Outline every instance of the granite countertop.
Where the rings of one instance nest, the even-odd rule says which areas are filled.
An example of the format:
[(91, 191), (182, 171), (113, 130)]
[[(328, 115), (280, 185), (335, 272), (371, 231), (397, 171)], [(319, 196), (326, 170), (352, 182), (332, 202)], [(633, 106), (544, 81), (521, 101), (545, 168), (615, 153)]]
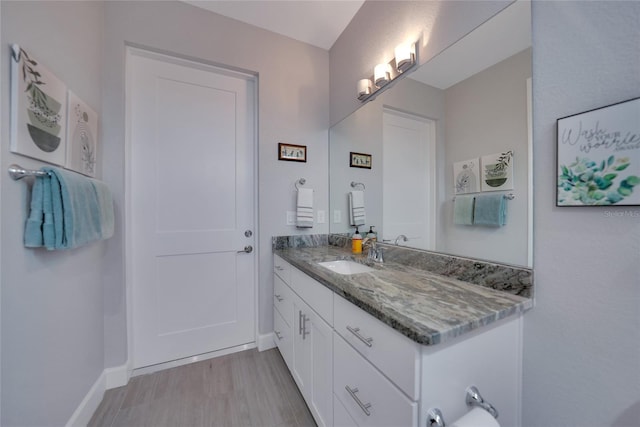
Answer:
[[(354, 304), (419, 344), (430, 345), (442, 343), (465, 333), (518, 313), (522, 313), (533, 306), (532, 299), (462, 281), (391, 261), (381, 264), (368, 262), (365, 255), (353, 255), (349, 250), (334, 246), (278, 249), (274, 252), (292, 265)], [(349, 259), (364, 263), (374, 268), (373, 272), (348, 275), (341, 275), (317, 264), (338, 259)]]

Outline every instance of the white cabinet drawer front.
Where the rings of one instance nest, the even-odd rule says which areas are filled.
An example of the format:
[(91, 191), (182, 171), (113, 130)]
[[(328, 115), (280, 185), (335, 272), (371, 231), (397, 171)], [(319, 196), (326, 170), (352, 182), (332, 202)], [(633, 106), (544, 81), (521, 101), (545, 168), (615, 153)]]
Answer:
[(274, 336), (275, 343), (290, 370), (292, 362), (293, 354), (293, 342), (291, 332), (291, 327), (285, 323), (284, 319), (278, 311), (274, 310)]
[(360, 426), (416, 426), (418, 421), (417, 414), (417, 403), (410, 400), (361, 356), (338, 335), (334, 333), (334, 393), (342, 403), (351, 417)]
[(284, 282), (288, 284), (290, 280), (291, 265), (287, 262), (277, 255), (274, 255), (274, 271)]
[(284, 283), (282, 279), (276, 275), (274, 275), (274, 296), (273, 300), (274, 306), (280, 313), (287, 324), (292, 327), (293, 299), (293, 293), (288, 286)]
[(334, 329), (361, 354), (372, 363), (409, 396), (414, 400), (419, 400), (420, 349), (419, 345), (336, 294), (334, 300)]
[(353, 419), (349, 414), (344, 406), (340, 401), (334, 394), (333, 398), (334, 414), (334, 427), (358, 427), (357, 423)]
[(329, 325), (333, 325), (333, 292), (329, 289), (309, 276), (293, 267), (291, 269), (291, 280), (289, 284), (292, 290), (298, 294), (305, 302), (325, 320)]

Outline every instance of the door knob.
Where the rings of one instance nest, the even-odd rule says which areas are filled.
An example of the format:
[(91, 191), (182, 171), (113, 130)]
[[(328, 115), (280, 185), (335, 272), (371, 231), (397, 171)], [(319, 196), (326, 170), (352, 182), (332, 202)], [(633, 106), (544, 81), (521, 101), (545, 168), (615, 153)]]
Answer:
[(246, 230), (244, 233), (245, 237), (249, 238), (249, 236), (250, 238), (253, 234), (251, 230)]
[(239, 253), (251, 253), (253, 251), (253, 247), (250, 245), (246, 245), (243, 250), (236, 252)]

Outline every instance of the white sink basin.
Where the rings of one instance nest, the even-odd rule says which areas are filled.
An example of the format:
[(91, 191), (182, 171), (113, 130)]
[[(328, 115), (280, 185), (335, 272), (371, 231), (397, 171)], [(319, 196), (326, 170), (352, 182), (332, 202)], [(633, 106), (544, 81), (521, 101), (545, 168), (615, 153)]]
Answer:
[(365, 265), (353, 261), (347, 260), (336, 260), (338, 261), (321, 262), (317, 264), (332, 271), (339, 274), (348, 275), (353, 274), (364, 273), (374, 271), (374, 269)]

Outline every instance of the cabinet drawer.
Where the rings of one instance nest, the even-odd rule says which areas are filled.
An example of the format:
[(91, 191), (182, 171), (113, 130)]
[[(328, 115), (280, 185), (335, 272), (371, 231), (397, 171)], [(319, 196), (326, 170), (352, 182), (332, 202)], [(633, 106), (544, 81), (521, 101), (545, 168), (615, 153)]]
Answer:
[(290, 284), (290, 277), (291, 265), (287, 262), (277, 255), (274, 255), (274, 271), (285, 283)]
[(388, 378), (414, 400), (418, 400), (419, 395), (420, 349), (419, 345), (336, 294), (334, 300), (334, 329), (363, 356), (379, 369)]
[(287, 325), (278, 310), (274, 310), (274, 341), (287, 365), (291, 370), (293, 354), (293, 342), (291, 332), (291, 327)]
[(287, 325), (292, 327), (293, 299), (293, 293), (290, 289), (278, 275), (274, 275), (274, 293), (273, 302), (275, 309), (279, 311)]
[(289, 282), (290, 288), (330, 325), (333, 325), (333, 292), (329, 289), (309, 276), (294, 267), (291, 267), (291, 281)]
[(397, 388), (361, 356), (338, 335), (334, 333), (334, 393), (342, 403), (353, 420), (360, 426), (416, 426), (418, 421), (417, 414), (417, 403), (411, 401)]

